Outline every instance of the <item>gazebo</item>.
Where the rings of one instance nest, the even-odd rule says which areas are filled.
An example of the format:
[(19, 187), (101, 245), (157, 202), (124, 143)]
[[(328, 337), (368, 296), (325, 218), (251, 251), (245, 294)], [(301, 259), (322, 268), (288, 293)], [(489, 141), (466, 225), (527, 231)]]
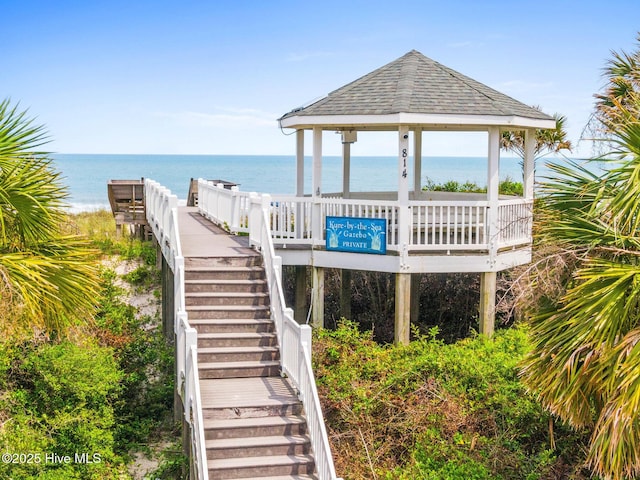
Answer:
[[(312, 267), (312, 316), (314, 325), (323, 325), (324, 267), (396, 273), (395, 341), (408, 343), (411, 312), (411, 277), (429, 272), (481, 272), (480, 332), (492, 335), (495, 315), (496, 272), (530, 262), (531, 256), (535, 129), (555, 129), (555, 119), (412, 50), (396, 60), (336, 90), (313, 104), (290, 111), (279, 119), (281, 128), (296, 129), (297, 184), (295, 197), (273, 197), (272, 231), (275, 248), (285, 264)], [(423, 191), (421, 186), (423, 143), (423, 131), (487, 132), (487, 195)], [(358, 133), (368, 131), (397, 131), (397, 192), (352, 192), (350, 188), (351, 144), (357, 141)], [(509, 130), (525, 131), (524, 197), (503, 197), (498, 193), (501, 132)], [(339, 132), (343, 154), (343, 192), (322, 192), (323, 134), (326, 130)], [(304, 192), (304, 130), (312, 130), (312, 192)]]

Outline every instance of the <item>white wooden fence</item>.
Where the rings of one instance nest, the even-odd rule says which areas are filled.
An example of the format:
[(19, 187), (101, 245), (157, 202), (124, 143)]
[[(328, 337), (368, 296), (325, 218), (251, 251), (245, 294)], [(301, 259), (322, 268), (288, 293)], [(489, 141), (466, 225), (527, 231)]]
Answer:
[[(440, 195), (434, 200), (412, 200), (404, 208), (399, 202), (388, 199), (374, 200), (371, 194), (367, 194), (367, 199), (344, 199), (337, 196), (319, 198), (315, 201), (310, 197), (299, 197), (288, 195), (272, 195), (268, 206), (270, 227), (273, 243), (280, 245), (321, 245), (325, 243), (326, 216), (344, 216), (385, 219), (387, 223), (387, 250), (396, 251), (402, 250), (401, 232), (406, 232), (407, 251), (421, 252), (461, 250), (470, 251), (487, 251), (492, 245), (499, 249), (531, 243), (532, 201), (523, 199), (498, 200), (497, 224), (492, 226), (489, 221), (490, 203), (485, 200), (461, 200), (461, 193), (449, 200)], [(200, 180), (198, 189), (200, 197), (199, 206), (201, 213), (234, 233), (249, 233), (249, 192), (239, 192), (235, 187), (227, 191), (223, 186)], [(408, 209), (408, 213), (401, 215), (403, 208)]]

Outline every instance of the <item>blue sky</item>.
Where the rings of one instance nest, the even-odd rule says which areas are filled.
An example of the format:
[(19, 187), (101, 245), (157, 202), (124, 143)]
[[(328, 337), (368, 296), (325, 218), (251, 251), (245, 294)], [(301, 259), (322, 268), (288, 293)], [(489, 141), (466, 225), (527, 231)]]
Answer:
[[(530, 105), (539, 105), (545, 112), (566, 114), (570, 138), (575, 144), (593, 109), (593, 94), (603, 88), (602, 69), (612, 50), (634, 50), (640, 25), (640, 2), (636, 0), (583, 1), (408, 0), (397, 2), (371, 0), (298, 2), (282, 1), (133, 1), (1, 0), (0, 20), (2, 64), (0, 71), (0, 98), (10, 98), (47, 126), (53, 140), (48, 148), (61, 153), (271, 154), (295, 154), (295, 140), (278, 130), (276, 119), (293, 108), (306, 104), (414, 49), (435, 60)], [(432, 140), (433, 149), (425, 145), (425, 155), (478, 155), (473, 143)], [(394, 150), (380, 152), (377, 140), (360, 144), (354, 155), (394, 154)], [(339, 142), (328, 142), (325, 153), (339, 154)], [(584, 144), (575, 154), (589, 155), (589, 147)]]

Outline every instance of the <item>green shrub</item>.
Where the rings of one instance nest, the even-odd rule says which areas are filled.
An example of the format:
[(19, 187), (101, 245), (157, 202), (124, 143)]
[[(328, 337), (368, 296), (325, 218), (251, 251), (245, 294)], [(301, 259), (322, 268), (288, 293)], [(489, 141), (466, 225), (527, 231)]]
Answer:
[(518, 380), (518, 362), (529, 348), (525, 331), (519, 328), (500, 330), (491, 340), (481, 336), (447, 344), (437, 339), (437, 328), (423, 336), (406, 346), (379, 345), (373, 341), (371, 332), (360, 332), (356, 323), (343, 321), (335, 331), (322, 330), (316, 333), (314, 344), (314, 363), (338, 472), (346, 480), (371, 478), (484, 479), (525, 479), (546, 478), (552, 472), (572, 464), (577, 470), (582, 461), (579, 446), (584, 439), (561, 425), (555, 425), (556, 451), (550, 451), (549, 416)]
[(70, 411), (79, 408), (100, 409), (117, 395), (121, 377), (111, 349), (88, 345), (80, 346), (67, 342), (61, 344), (44, 346), (28, 356), (23, 365), (23, 369), (33, 383), (34, 398), (43, 412)]
[(142, 325), (151, 323), (151, 318), (137, 318), (135, 309), (122, 300), (123, 289), (115, 284), (116, 274), (111, 270), (104, 270), (102, 275), (103, 299), (95, 320), (96, 326), (95, 336), (104, 344), (114, 347), (114, 354), (123, 376), (121, 384), (122, 392), (119, 401), (115, 405), (115, 415), (118, 420), (115, 430), (116, 451), (123, 454), (143, 443), (156, 430), (171, 420), (173, 404), (174, 366), (173, 347), (167, 342), (160, 329), (144, 329)]
[[(57, 344), (44, 344), (26, 349), (24, 358), (14, 357), (12, 371), (8, 381), (12, 386), (4, 409), (11, 417), (12, 421), (7, 423), (0, 432), (0, 447), (3, 452), (37, 454), (32, 463), (8, 464), (8, 476), (16, 478), (118, 478), (123, 469), (123, 462), (114, 451), (113, 427), (115, 422), (113, 406), (120, 392), (121, 375), (112, 349), (90, 344), (76, 345), (68, 341)], [(46, 454), (55, 454), (59, 457), (68, 456), (73, 460), (68, 463), (47, 461)], [(93, 463), (80, 463), (76, 461), (76, 456), (86, 454)]]
[[(39, 463), (0, 465), (0, 478), (65, 480), (70, 479), (127, 479), (126, 463), (130, 450), (140, 450), (151, 438), (161, 434), (179, 437), (172, 420), (173, 392), (173, 351), (158, 328), (149, 328), (157, 319), (137, 318), (136, 309), (123, 301), (124, 290), (116, 284), (117, 276), (113, 270), (103, 269), (101, 273), (101, 297), (93, 323), (73, 332), (74, 341), (57, 343), (45, 338), (12, 343), (6, 340), (0, 342), (0, 450), (4, 453), (39, 453)], [(68, 233), (87, 235), (104, 255), (122, 254), (128, 259), (142, 259), (143, 266), (125, 280), (139, 282), (143, 287), (153, 288), (158, 277), (154, 272), (156, 251), (151, 243), (131, 239), (117, 240), (108, 233), (114, 218), (107, 212), (92, 212), (71, 217), (65, 228)], [(186, 459), (178, 453), (168, 452), (157, 476), (161, 478), (178, 478), (176, 473), (184, 467)], [(45, 453), (54, 453), (59, 456), (69, 455), (73, 461), (69, 464), (45, 462)], [(91, 464), (75, 463), (75, 453), (93, 461), (96, 453), (100, 462)]]
[(127, 274), (123, 275), (123, 279), (135, 287), (142, 288), (149, 287), (160, 282), (160, 271), (154, 267), (150, 267), (149, 265), (141, 265)]
[[(487, 189), (487, 186), (482, 187), (473, 182), (467, 180), (463, 183), (453, 180), (449, 180), (443, 183), (439, 184), (428, 178), (427, 178), (422, 190), (429, 191), (455, 192), (468, 193), (486, 193)], [(515, 181), (508, 176), (505, 179), (500, 181), (498, 189), (500, 194), (504, 195), (523, 196), (523, 183)]]
[(523, 196), (523, 183), (515, 181), (509, 177), (499, 182), (499, 193), (504, 195), (519, 196)]

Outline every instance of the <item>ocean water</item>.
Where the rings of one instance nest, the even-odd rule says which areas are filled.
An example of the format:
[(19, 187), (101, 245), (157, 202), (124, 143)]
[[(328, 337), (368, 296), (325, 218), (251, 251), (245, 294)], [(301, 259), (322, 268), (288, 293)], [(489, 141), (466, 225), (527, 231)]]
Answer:
[[(107, 193), (107, 182), (112, 179), (131, 179), (150, 178), (167, 187), (182, 200), (186, 199), (190, 178), (220, 179), (238, 183), (241, 190), (279, 194), (294, 194), (296, 182), (296, 162), (294, 156), (210, 155), (122, 155), (100, 154), (54, 154), (54, 167), (61, 172), (70, 195), (68, 201), (73, 212), (109, 208)], [(474, 182), (481, 186), (486, 186), (486, 159), (479, 157), (423, 157), (421, 184), (425, 185), (427, 178), (439, 184), (450, 180)], [(397, 191), (397, 157), (352, 157), (351, 162), (351, 191)], [(322, 177), (322, 191), (327, 192), (342, 191), (342, 162), (339, 156), (324, 156), (323, 160)], [(501, 158), (500, 177), (521, 181), (522, 171), (518, 158)], [(305, 193), (311, 193), (311, 157), (305, 160)], [(412, 172), (409, 172), (409, 184), (413, 185)]]

